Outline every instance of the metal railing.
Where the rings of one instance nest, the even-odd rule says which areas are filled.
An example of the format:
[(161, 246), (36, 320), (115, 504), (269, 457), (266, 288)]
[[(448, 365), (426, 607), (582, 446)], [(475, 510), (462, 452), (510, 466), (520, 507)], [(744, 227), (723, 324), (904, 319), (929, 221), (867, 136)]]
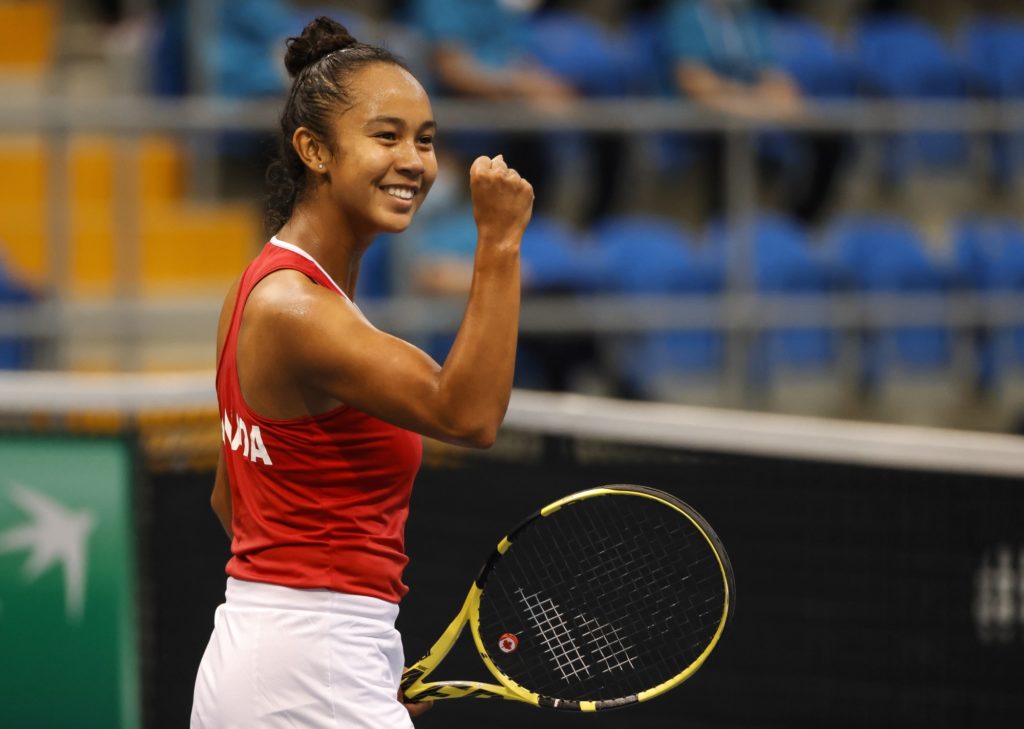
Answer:
[[(115, 183), (117, 279), (114, 296), (109, 300), (73, 306), (62, 296), (70, 279), (69, 148), (70, 135), (85, 132), (117, 135), (119, 160), (130, 160), (143, 134), (172, 133), (208, 149), (217, 135), (232, 131), (270, 131), (276, 128), (280, 102), (243, 102), (212, 98), (189, 98), (173, 101), (144, 97), (119, 97), (96, 99), (47, 98), (0, 102), (0, 134), (29, 133), (44, 135), (49, 145), (48, 298), (30, 309), (0, 309), (0, 333), (58, 340), (69, 331), (113, 337), (128, 352), (143, 331), (192, 332), (214, 320), (221, 302), (194, 298), (183, 301), (145, 302), (139, 295), (138, 180), (131, 177), (132, 164), (122, 164)], [(630, 135), (671, 131), (723, 133), (726, 145), (727, 215), (740, 221), (757, 207), (755, 134), (769, 128), (872, 136), (911, 131), (958, 131), (973, 135), (1024, 132), (1024, 103), (843, 101), (810, 105), (801, 116), (773, 123), (721, 115), (677, 100), (637, 98), (577, 102), (555, 111), (514, 104), (437, 100), (433, 106), (442, 133), (493, 130), (542, 133), (569, 130), (615, 132)], [(576, 297), (527, 299), (521, 323), (525, 332), (577, 331), (608, 332), (663, 328), (715, 328), (739, 334), (788, 325), (827, 326), (849, 331), (912, 323), (948, 326), (964, 333), (981, 326), (1024, 326), (1024, 298), (1016, 296), (968, 295), (925, 297), (835, 295), (809, 298), (759, 295), (751, 290), (751, 232), (741, 224), (728, 242), (726, 292), (720, 297)], [(368, 306), (383, 326), (399, 333), (451, 329), (461, 315), (462, 302), (404, 296)], [(59, 354), (49, 364), (60, 366)]]

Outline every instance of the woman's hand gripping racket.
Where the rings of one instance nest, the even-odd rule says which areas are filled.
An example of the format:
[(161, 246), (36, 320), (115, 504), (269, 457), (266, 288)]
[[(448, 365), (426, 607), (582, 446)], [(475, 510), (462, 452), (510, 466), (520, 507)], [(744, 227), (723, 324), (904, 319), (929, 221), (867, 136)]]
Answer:
[[(462, 608), (426, 656), (405, 671), (401, 685), (409, 702), (454, 698), (500, 698), (560, 709), (594, 711), (628, 705), (658, 696), (686, 680), (703, 664), (720, 638), (734, 607), (735, 591), (732, 568), (722, 544), (707, 522), (689, 506), (669, 494), (641, 486), (612, 485), (572, 494), (545, 507), (522, 522), (500, 542), (471, 587)], [(500, 684), (465, 681), (424, 681), (451, 649), (468, 621), (480, 658)]]

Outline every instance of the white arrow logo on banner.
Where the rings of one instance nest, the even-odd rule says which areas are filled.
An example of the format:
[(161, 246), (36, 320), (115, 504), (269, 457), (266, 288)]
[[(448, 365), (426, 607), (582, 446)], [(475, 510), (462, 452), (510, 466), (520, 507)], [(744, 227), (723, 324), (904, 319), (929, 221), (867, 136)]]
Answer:
[(10, 498), (32, 521), (0, 533), (0, 553), (30, 549), (30, 554), (23, 568), (26, 579), (31, 583), (55, 563), (62, 562), (64, 571), (65, 611), (68, 619), (79, 620), (84, 608), (84, 592), (87, 561), (87, 539), (96, 524), (91, 512), (70, 510), (47, 495), (18, 484), (11, 484)]

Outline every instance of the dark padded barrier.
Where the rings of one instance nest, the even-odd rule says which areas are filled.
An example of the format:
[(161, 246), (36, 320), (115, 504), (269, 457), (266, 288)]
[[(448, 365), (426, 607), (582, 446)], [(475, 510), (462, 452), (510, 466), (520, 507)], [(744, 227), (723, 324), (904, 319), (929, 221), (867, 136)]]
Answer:
[[(1024, 484), (1014, 480), (720, 455), (692, 454), (547, 440), (507, 458), (455, 454), (444, 463), (423, 468), (417, 483), (406, 542), (412, 560), (405, 577), (411, 588), (399, 621), (410, 662), (421, 656), (460, 607), (469, 584), (497, 540), (526, 514), (566, 493), (606, 483), (637, 483), (669, 491), (699, 510), (715, 528), (730, 554), (737, 575), (737, 611), (718, 648), (693, 678), (669, 694), (642, 705), (601, 715), (579, 716), (487, 701), (442, 702), (417, 722), (418, 727), (590, 727), (833, 727), (968, 727), (1020, 719), (1024, 709)], [(146, 707), (148, 727), (186, 726), (195, 669), (212, 626), (213, 611), (222, 596), (227, 543), (208, 507), (211, 473), (153, 476), (148, 548)], [(472, 653), (469, 631), (433, 678), (490, 678)]]

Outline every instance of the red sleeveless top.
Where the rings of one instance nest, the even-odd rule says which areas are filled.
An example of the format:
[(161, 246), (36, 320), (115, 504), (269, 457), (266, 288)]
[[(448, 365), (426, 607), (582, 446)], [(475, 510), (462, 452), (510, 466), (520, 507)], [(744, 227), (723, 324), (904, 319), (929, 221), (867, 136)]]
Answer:
[(231, 489), (233, 541), (226, 574), (236, 578), (299, 588), (325, 588), (351, 594), (370, 596), (397, 603), (408, 590), (400, 578), (408, 560), (404, 551), (404, 531), (413, 481), (421, 462), (422, 444), (420, 436), (344, 405), (322, 414), (287, 420), (266, 419), (249, 408), (241, 394), (236, 365), (237, 340), (244, 305), (257, 282), (280, 268), (298, 270), (323, 287), (345, 295), (327, 273), (302, 250), (274, 238), (248, 267), (242, 277), (229, 328), (217, 369), (216, 384), (221, 422), (223, 452)]

